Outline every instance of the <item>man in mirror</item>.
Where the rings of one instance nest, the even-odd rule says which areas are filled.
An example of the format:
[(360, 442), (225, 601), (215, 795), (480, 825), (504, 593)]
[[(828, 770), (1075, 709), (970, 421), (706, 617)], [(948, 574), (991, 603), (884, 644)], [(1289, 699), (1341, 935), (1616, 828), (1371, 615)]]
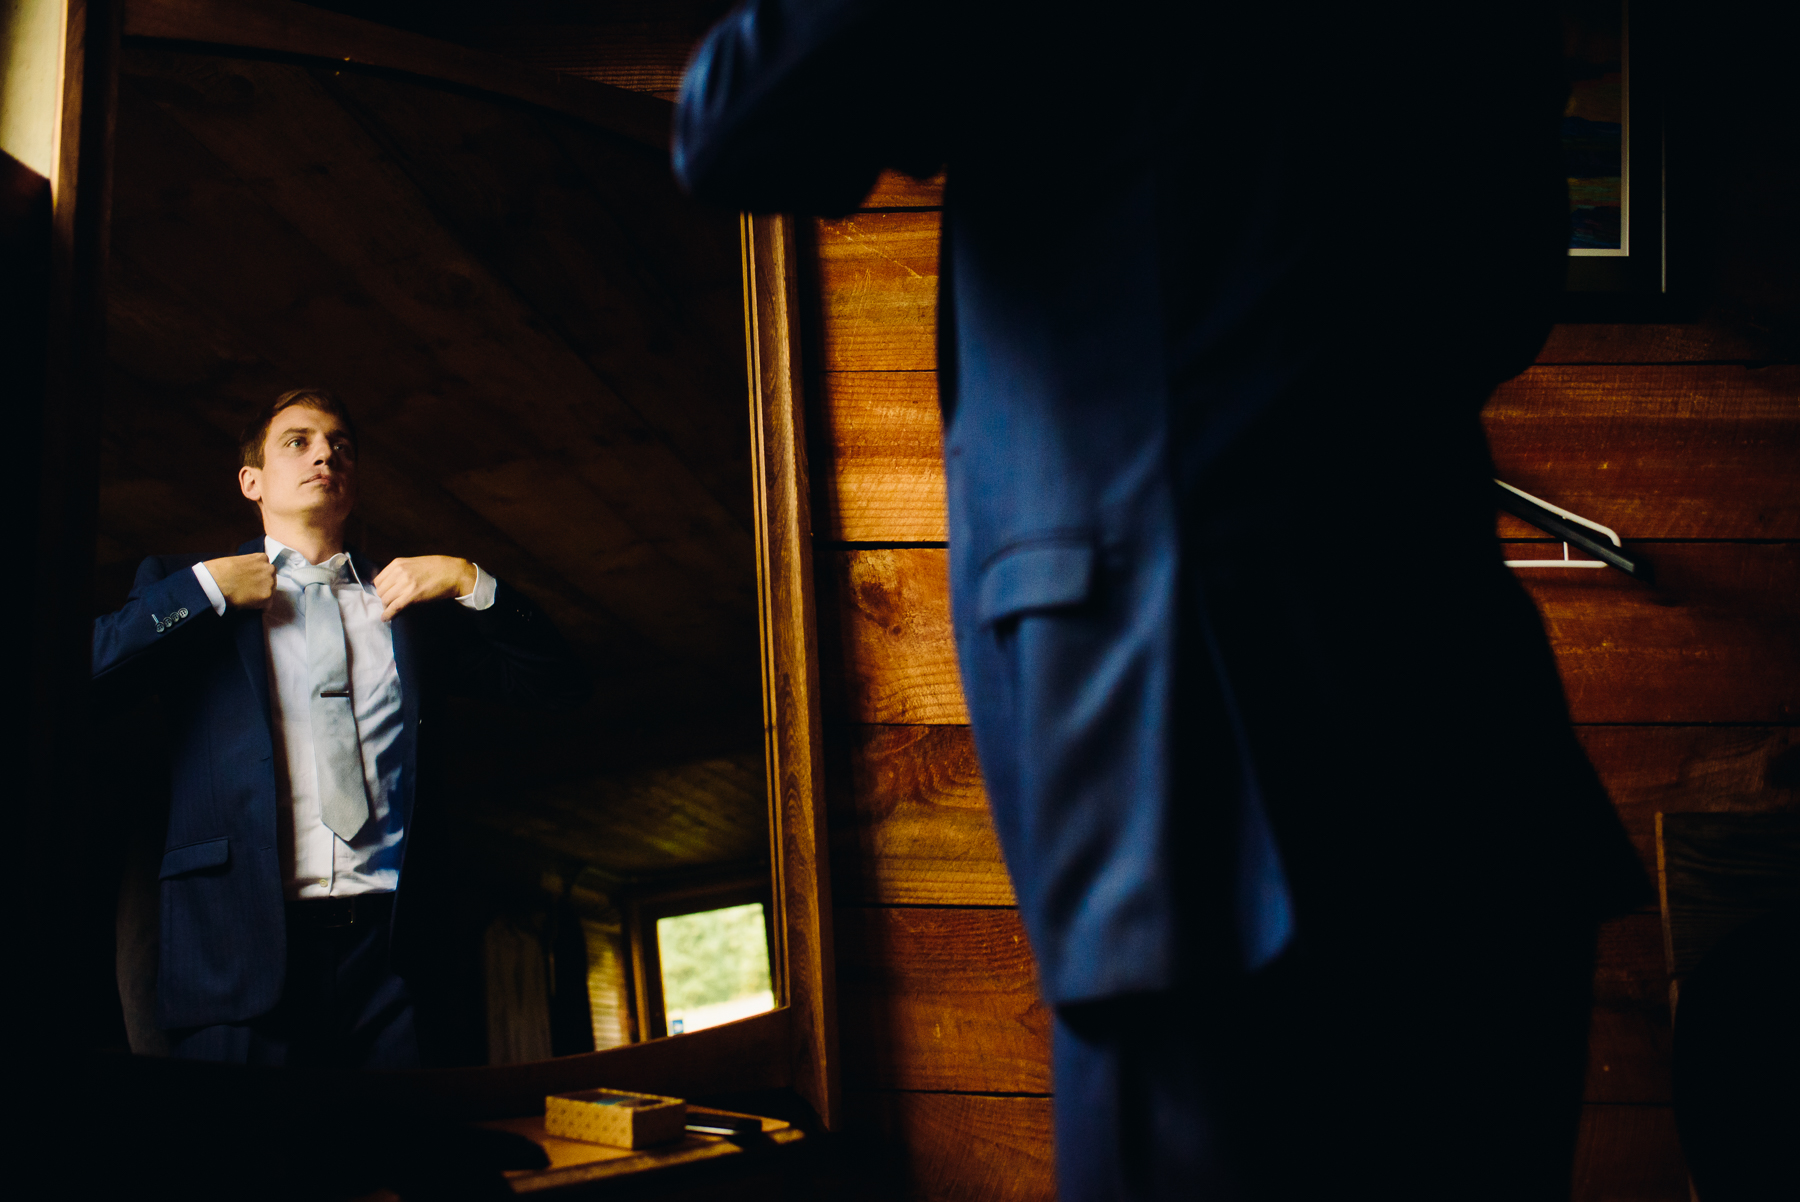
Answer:
[(467, 559), (439, 554), (395, 559), (378, 570), (344, 542), (345, 528), (357, 501), (358, 439), (348, 410), (330, 393), (302, 388), (280, 395), (251, 421), (241, 443), (240, 489), (261, 515), (264, 534), (229, 556), (152, 556), (143, 562), (124, 608), (95, 620), (91, 671), (102, 699), (157, 692), (170, 716), (170, 815), (159, 874), (160, 928), (156, 1015), (178, 1057), (246, 1063), (403, 1069), (421, 1060), (407, 949), (430, 913), (397, 915), (402, 877), (415, 881), (421, 860), (413, 827), (432, 809), (429, 743), (419, 734), (438, 697), (451, 692), (525, 706), (572, 708), (588, 694), (587, 675), (538, 607)]

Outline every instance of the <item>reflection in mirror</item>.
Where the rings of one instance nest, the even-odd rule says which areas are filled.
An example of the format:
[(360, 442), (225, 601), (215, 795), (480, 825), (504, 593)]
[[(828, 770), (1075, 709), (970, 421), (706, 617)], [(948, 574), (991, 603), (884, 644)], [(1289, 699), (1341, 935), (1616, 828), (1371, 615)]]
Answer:
[[(736, 219), (691, 207), (674, 191), (663, 154), (562, 115), (417, 78), (272, 56), (212, 54), (128, 39), (119, 84), (107, 329), (108, 368), (94, 612), (116, 610), (147, 554), (227, 555), (261, 530), (238, 490), (236, 439), (250, 412), (293, 386), (326, 387), (347, 401), (360, 429), (361, 506), (347, 537), (370, 561), (437, 553), (463, 556), (536, 601), (592, 670), (596, 692), (579, 712), (546, 715), (461, 699), (424, 730), (398, 913), (432, 949), (419, 979), (421, 1040), (429, 1063), (510, 1063), (602, 1048), (715, 1023), (771, 1007), (769, 849), (741, 279)], [(119, 978), (134, 1050), (167, 1048), (154, 1021), (158, 869), (167, 826), (167, 714), (153, 696), (106, 718), (106, 789), (129, 851), (119, 910)]]
[(636, 987), (635, 1012), (649, 1037), (693, 1032), (768, 1010), (773, 1006), (769, 890), (767, 879), (743, 878), (638, 892), (630, 904), (628, 938)]
[(666, 1028), (672, 1034), (701, 1030), (773, 1008), (766, 905), (761, 901), (657, 919), (656, 935)]

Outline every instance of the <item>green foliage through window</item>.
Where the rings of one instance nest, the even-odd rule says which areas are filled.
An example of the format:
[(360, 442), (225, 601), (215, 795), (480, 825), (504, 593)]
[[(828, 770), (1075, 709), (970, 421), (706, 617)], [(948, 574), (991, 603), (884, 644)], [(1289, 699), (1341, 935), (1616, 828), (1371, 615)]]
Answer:
[(771, 1009), (773, 1004), (764, 909), (760, 902), (659, 919), (656, 923), (665, 1012), (670, 1034), (690, 1032)]

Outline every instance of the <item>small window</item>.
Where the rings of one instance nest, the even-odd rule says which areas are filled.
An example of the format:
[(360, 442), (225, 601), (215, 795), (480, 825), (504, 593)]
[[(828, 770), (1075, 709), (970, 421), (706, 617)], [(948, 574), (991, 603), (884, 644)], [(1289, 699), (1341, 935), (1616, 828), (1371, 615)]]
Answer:
[(641, 892), (628, 902), (634, 1002), (638, 1039), (691, 1033), (775, 1009), (779, 1003), (772, 965), (769, 891), (765, 882), (741, 879)]
[(656, 926), (664, 1012), (669, 1035), (700, 1030), (774, 1009), (764, 906), (758, 902), (657, 919)]

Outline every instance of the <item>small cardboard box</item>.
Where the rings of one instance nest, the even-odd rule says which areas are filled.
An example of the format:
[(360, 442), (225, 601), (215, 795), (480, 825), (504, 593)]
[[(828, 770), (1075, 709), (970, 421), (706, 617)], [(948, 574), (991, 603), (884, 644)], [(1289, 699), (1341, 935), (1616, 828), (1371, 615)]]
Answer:
[(631, 1149), (636, 1149), (681, 1138), (685, 1133), (687, 1106), (682, 1099), (599, 1088), (546, 1097), (545, 1131), (550, 1136)]

